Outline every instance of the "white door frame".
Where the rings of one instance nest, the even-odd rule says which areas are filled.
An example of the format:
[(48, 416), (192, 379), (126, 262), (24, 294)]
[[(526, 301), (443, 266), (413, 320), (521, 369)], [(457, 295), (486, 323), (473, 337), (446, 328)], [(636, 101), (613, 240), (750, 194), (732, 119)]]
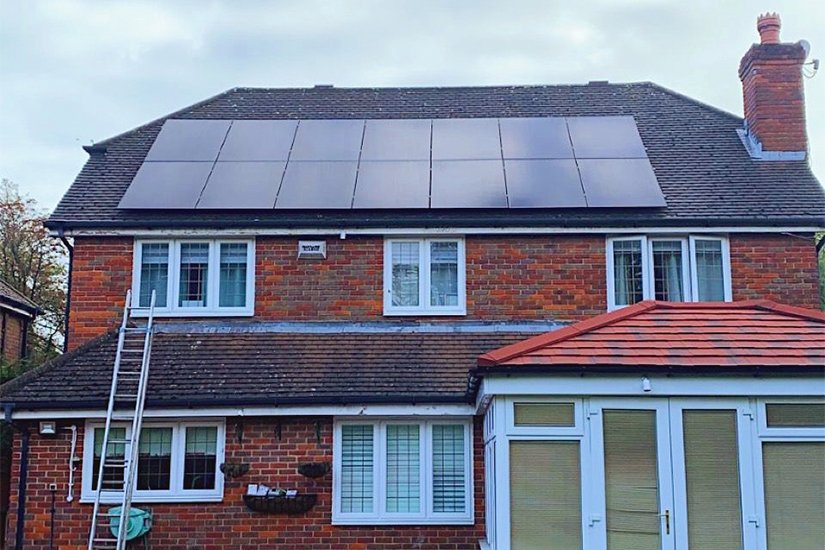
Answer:
[(635, 410), (654, 411), (656, 415), (656, 431), (660, 528), (661, 550), (675, 550), (676, 529), (674, 511), (669, 412), (669, 404), (666, 398), (637, 399), (615, 398), (591, 399), (588, 404), (588, 416), (590, 427), (591, 474), (587, 484), (591, 509), (586, 511), (589, 538), (592, 545), (588, 548), (607, 549), (607, 528), (604, 453), (603, 410)]

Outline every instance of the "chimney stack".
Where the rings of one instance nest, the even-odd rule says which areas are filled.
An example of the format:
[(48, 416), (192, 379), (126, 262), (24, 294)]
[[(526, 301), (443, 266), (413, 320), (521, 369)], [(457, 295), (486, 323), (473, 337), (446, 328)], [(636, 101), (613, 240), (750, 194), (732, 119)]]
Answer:
[(780, 38), (781, 19), (777, 13), (768, 13), (757, 17), (757, 29), (760, 35), (760, 43), (752, 45), (740, 62), (739, 75), (743, 88), (745, 125), (744, 132), (745, 141), (752, 156), (766, 160), (801, 160), (806, 158), (808, 146), (806, 128), (802, 66), (808, 53), (801, 43), (781, 43)]

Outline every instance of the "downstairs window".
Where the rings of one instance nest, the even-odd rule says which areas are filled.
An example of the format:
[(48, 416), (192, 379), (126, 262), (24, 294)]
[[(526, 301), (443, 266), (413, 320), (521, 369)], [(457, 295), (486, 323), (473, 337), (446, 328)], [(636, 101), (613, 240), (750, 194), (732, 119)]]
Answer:
[(461, 420), (417, 421), (387, 420), (383, 421), (341, 421), (336, 423), (334, 445), (334, 471), (333, 522), (340, 524), (473, 524), (472, 499), (472, 481), (471, 422)]

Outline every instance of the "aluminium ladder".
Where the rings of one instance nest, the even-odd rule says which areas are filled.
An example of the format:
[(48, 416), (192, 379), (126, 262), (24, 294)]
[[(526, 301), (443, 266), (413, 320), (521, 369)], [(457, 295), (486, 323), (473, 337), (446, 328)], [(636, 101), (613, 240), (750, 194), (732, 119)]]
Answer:
[[(94, 505), (88, 542), (88, 550), (124, 550), (132, 500), (136, 479), (139, 442), (143, 418), (152, 343), (155, 293), (153, 289), (149, 307), (133, 307), (131, 291), (127, 292), (122, 321), (119, 332), (111, 385), (96, 482)], [(120, 499), (120, 518), (117, 536), (113, 537), (110, 527), (111, 515), (101, 510), (101, 501), (112, 502), (112, 497)], [(147, 318), (145, 326), (128, 326), (133, 312), (146, 313)], [(125, 431), (125, 437), (112, 437), (113, 423), (126, 423), (130, 431)], [(93, 433), (85, 436), (94, 437)]]

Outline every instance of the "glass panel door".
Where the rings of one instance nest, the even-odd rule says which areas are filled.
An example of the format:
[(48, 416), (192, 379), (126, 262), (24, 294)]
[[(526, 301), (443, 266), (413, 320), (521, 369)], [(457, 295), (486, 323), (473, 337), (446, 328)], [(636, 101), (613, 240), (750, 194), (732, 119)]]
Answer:
[(593, 509), (588, 521), (597, 547), (609, 550), (672, 550), (674, 546), (674, 529), (668, 409), (666, 400), (651, 399), (635, 403), (624, 400), (601, 400), (591, 402), (590, 416), (593, 427), (592, 433), (594, 457)]

